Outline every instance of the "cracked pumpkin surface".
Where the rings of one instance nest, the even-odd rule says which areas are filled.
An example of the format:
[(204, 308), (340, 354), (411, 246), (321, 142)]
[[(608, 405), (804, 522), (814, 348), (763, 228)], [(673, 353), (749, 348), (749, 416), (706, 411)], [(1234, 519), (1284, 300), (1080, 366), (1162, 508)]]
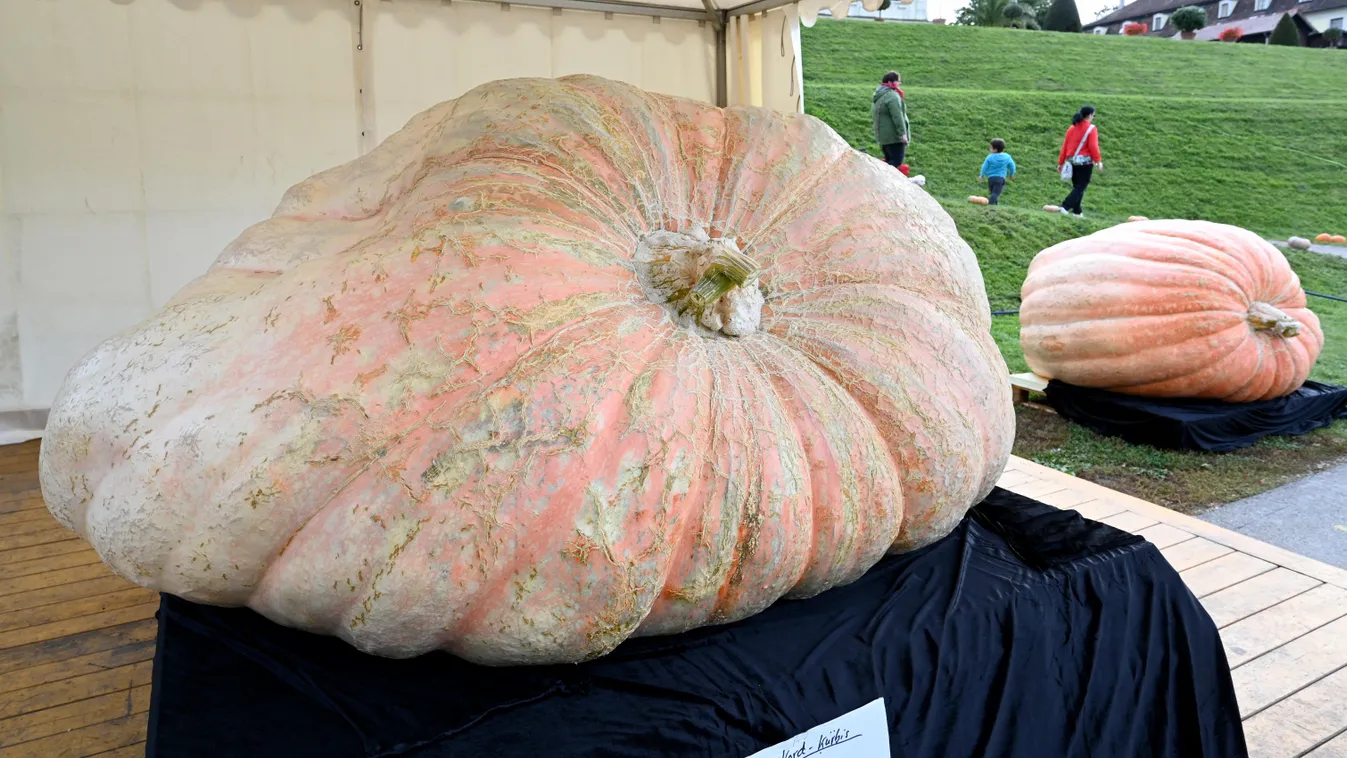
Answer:
[(891, 168), (851, 148), (812, 117), (743, 108), (720, 109), (592, 77), (494, 82), (424, 112), (366, 156), (295, 185), (271, 218), (248, 229), (199, 277), (150, 319), (99, 346), (72, 371), (52, 411), (39, 465), (44, 495), (55, 517), (87, 538), (115, 571), (143, 585), (203, 603), (250, 607), (279, 623), (342, 638), (370, 653), (403, 658), (439, 648), (487, 665), (577, 661), (603, 655), (629, 636), (663, 634), (745, 618), (783, 597), (807, 597), (857, 578), (888, 552), (913, 549), (944, 536), (993, 486), (1009, 454), (1014, 424), (1005, 365), (992, 341), (987, 300), (975, 258), (937, 203)]

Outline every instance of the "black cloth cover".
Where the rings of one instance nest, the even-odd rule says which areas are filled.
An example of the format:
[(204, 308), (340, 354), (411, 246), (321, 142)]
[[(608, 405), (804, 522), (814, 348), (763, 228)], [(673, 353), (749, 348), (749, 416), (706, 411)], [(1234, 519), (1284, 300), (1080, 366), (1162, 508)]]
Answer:
[(886, 558), (856, 582), (807, 600), (783, 601), (744, 621), (668, 637), (631, 640), (604, 658), (578, 665), (486, 669), (440, 653), (399, 661), (365, 656), (340, 641), (280, 627), (247, 610), (205, 607), (166, 595), (162, 598), (147, 751), (149, 758), (410, 756), (416, 758), (451, 756), (725, 756), (743, 758), (883, 696), (893, 757), (1102, 758), (1234, 758), (1247, 755), (1228, 664), (1214, 624), (1156, 548), (1137, 537), (998, 489), (944, 540), (913, 553)]
[(1104, 435), (1118, 437), (1134, 444), (1143, 444), (1159, 448), (1224, 452), (1252, 445), (1265, 435), (1303, 435), (1347, 416), (1347, 388), (1310, 381), (1290, 395), (1272, 400), (1248, 403), (1231, 403), (1214, 400), (1146, 398), (1075, 386), (1052, 379), (1046, 390), (1047, 401), (1061, 416)]

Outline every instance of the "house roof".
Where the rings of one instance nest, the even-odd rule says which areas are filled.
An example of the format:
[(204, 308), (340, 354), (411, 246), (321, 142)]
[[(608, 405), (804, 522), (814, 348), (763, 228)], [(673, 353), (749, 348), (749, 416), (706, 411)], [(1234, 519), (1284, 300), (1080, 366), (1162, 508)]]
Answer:
[(1282, 13), (1252, 16), (1243, 19), (1231, 20), (1225, 20), (1218, 24), (1206, 26), (1196, 32), (1195, 39), (1209, 41), (1218, 39), (1221, 32), (1228, 28), (1238, 28), (1244, 36), (1271, 32), (1280, 20)]
[[(1142, 21), (1148, 23), (1155, 13), (1171, 13), (1181, 7), (1189, 5), (1198, 5), (1207, 8), (1209, 21), (1216, 22), (1214, 9), (1217, 4), (1216, 0), (1136, 0), (1111, 13), (1082, 26), (1086, 31), (1101, 26), (1111, 26), (1129, 21)], [(1347, 0), (1310, 0), (1306, 3), (1295, 0), (1273, 0), (1269, 9), (1254, 11), (1254, 0), (1237, 0), (1234, 11), (1230, 17), (1218, 20), (1220, 24), (1251, 18), (1256, 14), (1269, 14), (1276, 20), (1283, 13), (1306, 13), (1347, 7)]]

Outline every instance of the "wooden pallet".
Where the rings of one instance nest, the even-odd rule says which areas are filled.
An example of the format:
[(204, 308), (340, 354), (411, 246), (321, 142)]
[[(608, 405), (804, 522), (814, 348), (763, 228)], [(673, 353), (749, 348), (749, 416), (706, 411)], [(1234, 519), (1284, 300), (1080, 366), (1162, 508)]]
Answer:
[[(89, 546), (58, 525), (44, 507), (37, 486), (37, 442), (0, 448), (0, 758), (70, 756), (130, 757), (144, 755), (155, 635), (156, 596), (110, 574)], [(1160, 549), (1218, 624), (1231, 665), (1252, 758), (1347, 758), (1347, 572), (1022, 459), (1013, 458), (999, 484), (1015, 492), (1146, 537)]]
[(111, 574), (89, 545), (57, 523), (46, 509), (37, 484), (38, 442), (0, 447), (0, 758), (79, 756), (144, 756), (156, 629), (157, 595)]

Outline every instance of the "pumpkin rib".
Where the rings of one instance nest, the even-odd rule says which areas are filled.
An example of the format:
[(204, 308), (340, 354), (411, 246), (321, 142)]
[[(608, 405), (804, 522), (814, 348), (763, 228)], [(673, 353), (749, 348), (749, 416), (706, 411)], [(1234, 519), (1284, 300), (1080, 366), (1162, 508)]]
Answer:
[[(1205, 258), (1210, 255), (1218, 255), (1224, 265), (1231, 266), (1237, 268), (1246, 276), (1251, 287), (1261, 288), (1267, 283), (1259, 278), (1258, 271), (1251, 269), (1247, 262), (1237, 256), (1225, 255), (1221, 249), (1213, 249), (1201, 235), (1187, 232), (1181, 232), (1168, 228), (1149, 228), (1141, 229), (1142, 233), (1157, 237), (1177, 240), (1181, 240), (1194, 248), (1198, 254)], [(1216, 270), (1211, 271), (1226, 276), (1239, 288), (1240, 284), (1233, 277)], [(1265, 255), (1261, 263), (1268, 263)]]
[[(853, 580), (884, 556), (883, 548), (870, 556), (852, 549), (868, 523), (873, 527), (885, 525), (887, 509), (879, 508), (877, 516), (864, 507), (864, 490), (869, 490), (881, 506), (886, 502), (885, 495), (894, 499), (899, 518), (891, 519), (892, 537), (875, 540), (875, 544), (892, 544), (901, 526), (902, 494), (894, 459), (871, 414), (807, 356), (773, 334), (763, 333), (763, 339), (771, 342), (774, 350), (754, 354), (755, 359), (768, 365), (766, 372), (786, 406), (794, 405), (798, 412), (792, 426), (813, 466), (807, 469), (813, 503), (814, 538), (800, 577), (786, 596), (796, 598), (810, 597), (827, 589)], [(847, 455), (854, 447), (867, 444), (884, 452), (884, 462), (879, 468), (886, 483), (865, 485), (866, 479)], [(839, 513), (844, 535), (832, 545), (828, 565), (816, 576), (812, 570), (817, 558), (828, 556), (829, 549), (819, 543), (825, 538), (824, 527), (838, 523)], [(842, 419), (849, 417), (860, 427), (850, 430), (834, 445), (824, 427), (826, 419)], [(840, 505), (834, 506), (814, 474), (814, 469), (838, 476)], [(816, 442), (807, 443), (801, 426), (806, 423), (815, 432)], [(852, 507), (847, 507), (846, 479), (853, 479)], [(817, 385), (817, 391), (803, 389), (799, 382), (807, 378)], [(815, 410), (813, 404), (824, 402), (823, 398), (831, 399), (827, 409)], [(783, 365), (793, 360), (798, 371), (789, 371)]]
[[(1212, 366), (1218, 365), (1229, 359), (1249, 344), (1241, 341), (1233, 344), (1230, 348), (1213, 360), (1210, 366), (1199, 366), (1186, 373), (1179, 374), (1158, 379), (1130, 384), (1118, 385), (1123, 389), (1135, 390), (1141, 387), (1185, 380), (1210, 370)], [(1197, 388), (1197, 397), (1208, 388), (1204, 386)], [(1248, 384), (1238, 387), (1236, 392), (1242, 391)], [(1244, 325), (1238, 325), (1231, 326), (1230, 330), (1237, 329)], [(1261, 364), (1261, 349), (1259, 352)], [(1258, 373), (1255, 369), (1254, 376)]]

